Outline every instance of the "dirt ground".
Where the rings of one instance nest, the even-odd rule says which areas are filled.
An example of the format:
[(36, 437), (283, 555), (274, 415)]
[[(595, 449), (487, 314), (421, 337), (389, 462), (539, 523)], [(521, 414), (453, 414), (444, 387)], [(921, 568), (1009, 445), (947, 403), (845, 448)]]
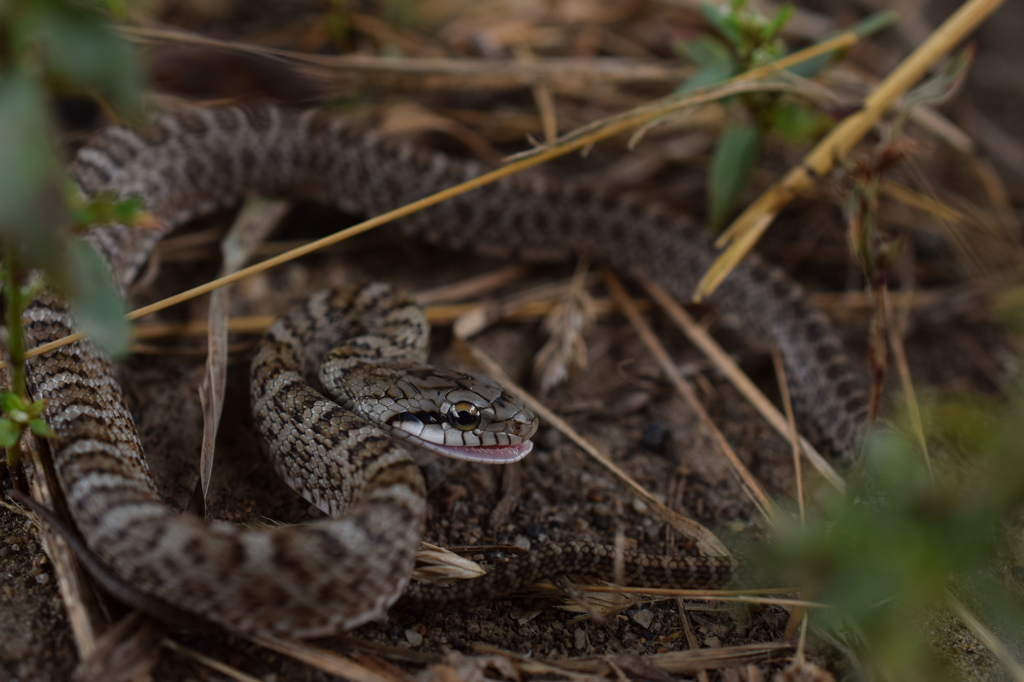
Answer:
[[(622, 679), (678, 679), (644, 661), (648, 656), (690, 649), (677, 599), (633, 603), (598, 622), (548, 592), (499, 602), (466, 613), (430, 614), (393, 611), (386, 622), (367, 625), (342, 638), (317, 642), (388, 676), (473, 680), (515, 677), (507, 662), (609, 658)], [(587, 337), (588, 367), (545, 398), (548, 404), (658, 498), (727, 538), (763, 534), (756, 509), (686, 403), (675, 394), (635, 332), (620, 315), (602, 316)], [(514, 467), (493, 468), (439, 459), (423, 460), (431, 510), (426, 540), (446, 547), (512, 545), (524, 549), (541, 542), (580, 539), (612, 543), (621, 532), (629, 545), (653, 553), (691, 552), (693, 544), (673, 533), (640, 499), (555, 430), (542, 427), (534, 454)], [(241, 283), (233, 289), (232, 315), (276, 314), (312, 291), (342, 283), (384, 279), (416, 292), (493, 271), (505, 265), (423, 247), (386, 229)], [(26, 518), (0, 507), (0, 679), (27, 682), (69, 679), (78, 658), (51, 566)], [(170, 507), (183, 509), (195, 484), (202, 425), (197, 392), (203, 370), (200, 339), (187, 339), (134, 355), (125, 368), (124, 379), (155, 476)], [(253, 336), (239, 336), (229, 369), (228, 394), (208, 503), (208, 516), (240, 523), (302, 522), (320, 514), (277, 479), (256, 443), (248, 410), (247, 368)], [(974, 390), (997, 395), (1006, 388), (1017, 356), (1011, 339), (977, 306), (935, 306), (913, 316), (906, 346), (914, 382), (936, 393)], [(805, 284), (837, 319), (853, 355), (864, 362), (867, 311), (829, 298), (829, 293), (859, 289), (856, 270), (848, 261), (841, 217), (825, 190), (785, 213), (759, 249)], [(792, 500), (795, 485), (790, 448), (661, 315), (650, 318), (675, 361), (694, 383), (706, 408), (739, 455), (772, 496)], [(702, 162), (671, 164), (632, 183), (622, 178), (655, 156), (630, 157), (617, 145), (599, 146), (587, 160), (572, 159), (547, 172), (595, 175), (686, 211), (700, 211), (708, 146), (696, 144)], [(989, 128), (1020, 139), (1020, 83), (1004, 73), (1019, 46), (1004, 33), (1019, 5), (988, 24), (979, 61), (988, 74), (968, 87), (965, 119), (983, 113), (998, 123)], [(692, 602), (685, 609), (697, 644), (704, 649), (781, 641), (790, 616), (785, 607)], [(173, 641), (265, 681), (336, 679), (300, 662), (225, 633), (170, 630)], [(136, 304), (157, 300), (214, 277), (217, 267), (215, 246), (167, 245), (158, 278), (135, 294)], [(536, 320), (500, 323), (473, 340), (521, 383), (529, 385), (532, 358), (545, 339)], [(1006, 673), (958, 621), (940, 618), (933, 626), (948, 643), (955, 672), (972, 679), (998, 679)], [(929, 232), (915, 243), (917, 281), (925, 287), (968, 287), (976, 273), (965, 273), (954, 255)], [(709, 310), (695, 310), (768, 395), (778, 397), (769, 355)], [(164, 7), (164, 19), (220, 36), (267, 38), (269, 18), (247, 10), (206, 17)], [(302, 239), (336, 230), (349, 218), (315, 207), (299, 206), (274, 239)], [(151, 677), (160, 681), (231, 679), (175, 652), (163, 650)], [(863, 61), (878, 67), (948, 8), (935, 8), (901, 24), (900, 33), (879, 39), (887, 48), (863, 55)], [(792, 650), (783, 649), (753, 664), (711, 673), (711, 679), (768, 680), (791, 660)], [(839, 649), (812, 637), (808, 660), (841, 678), (858, 673)], [(537, 268), (493, 296), (570, 278), (575, 263)], [(959, 178), (956, 156), (931, 144), (916, 162), (939, 178)], [(433, 359), (440, 365), (473, 370), (452, 346), (450, 328), (441, 325), (433, 333)], [(1016, 212), (1024, 175), (1015, 175), (1011, 157), (995, 159), (1010, 192), (1006, 210)], [(764, 162), (773, 173), (755, 178), (752, 198), (800, 153), (777, 148), (780, 158)], [(204, 318), (205, 299), (166, 311), (157, 321)], [(433, 107), (480, 107), (479, 95), (431, 95)], [(602, 667), (533, 670), (536, 677), (595, 676)], [(192, 234), (217, 234), (231, 221), (227, 214), (192, 227)], [(624, 20), (648, 26), (665, 8), (643, 6)], [(574, 98), (563, 120), (594, 112)], [(530, 99), (521, 92), (510, 95), (513, 111), (530, 108)], [(240, 66), (211, 67), (211, 78), (230, 78)], [(426, 144), (453, 146), (435, 133), (421, 137)], [(492, 553), (474, 557), (486, 563), (502, 557)], [(1021, 640), (1008, 642), (1021, 660)], [(592, 285), (595, 297), (607, 296), (600, 284)], [(186, 63), (164, 55), (161, 65)], [(994, 107), (1001, 92), (1006, 106)]]

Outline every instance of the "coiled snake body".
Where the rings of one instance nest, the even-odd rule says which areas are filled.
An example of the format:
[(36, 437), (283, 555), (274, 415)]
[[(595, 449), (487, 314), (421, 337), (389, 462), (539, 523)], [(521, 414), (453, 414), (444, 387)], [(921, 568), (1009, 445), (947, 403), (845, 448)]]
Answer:
[[(235, 630), (309, 637), (335, 633), (381, 616), (405, 588), (423, 527), (425, 508), (422, 478), (408, 456), (361, 417), (337, 406), (306, 385), (312, 366), (329, 355), (318, 382), (332, 392), (334, 380), (373, 355), (394, 371), (394, 354), (422, 362), (426, 342), (408, 329), (426, 324), (386, 287), (373, 286), (354, 292), (319, 295), (273, 326), (253, 363), (252, 392), (257, 424), (268, 438), (278, 471), (293, 487), (336, 519), (289, 528), (250, 530), (175, 514), (161, 503), (111, 365), (85, 341), (67, 346), (29, 361), (28, 380), (32, 397), (49, 400), (46, 417), (58, 435), (51, 441), (55, 467), (76, 526), (93, 554), (119, 579), (159, 601)], [(163, 224), (159, 230), (108, 225), (87, 235), (107, 260), (121, 288), (128, 287), (163, 234), (186, 221), (231, 204), (249, 192), (316, 200), (353, 212), (377, 214), (480, 174), (479, 165), (384, 142), (335, 115), (319, 110), (297, 112), (260, 105), (160, 115), (143, 130), (109, 127), (77, 154), (70, 169), (84, 192), (139, 196)], [(497, 255), (526, 258), (585, 253), (656, 280), (676, 297), (685, 298), (714, 255), (706, 237), (682, 218), (586, 187), (517, 175), (404, 219), (403, 230), (432, 242)], [(810, 434), (833, 454), (850, 452), (865, 411), (865, 395), (827, 319), (807, 303), (799, 287), (753, 257), (732, 274), (710, 301), (780, 347), (796, 405)], [(439, 417), (407, 417), (386, 409), (385, 420), (408, 437), (411, 432), (453, 443), (440, 427), (475, 420), (490, 409), (465, 444), (504, 446), (498, 458), (519, 457), (536, 424), (493, 384), (475, 395), (450, 374), (458, 389)], [(694, 587), (716, 586), (728, 575), (729, 563), (712, 557), (639, 558), (627, 582), (639, 584), (667, 581)], [(577, 542), (573, 547), (543, 549), (515, 571), (524, 580), (555, 569), (610, 568), (611, 556), (599, 547)], [(74, 331), (63, 302), (47, 292), (24, 313), (29, 348)], [(344, 353), (327, 351), (342, 339), (324, 321), (333, 317), (357, 328)], [(511, 420), (507, 436), (486, 431), (491, 418)], [(409, 396), (405, 389), (386, 389), (377, 396), (387, 404)], [(429, 385), (434, 381), (416, 370), (400, 369)]]

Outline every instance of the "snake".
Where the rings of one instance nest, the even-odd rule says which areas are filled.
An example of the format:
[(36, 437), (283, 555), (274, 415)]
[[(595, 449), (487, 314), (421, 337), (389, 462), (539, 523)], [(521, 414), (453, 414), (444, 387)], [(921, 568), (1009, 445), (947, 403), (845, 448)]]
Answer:
[[(625, 564), (627, 584), (712, 588), (727, 582), (733, 565), (726, 557), (625, 555), (586, 541), (541, 547), (481, 578), (445, 589), (408, 583), (426, 514), (425, 485), (407, 450), (417, 446), (476, 461), (513, 461), (528, 453), (537, 418), (491, 379), (426, 366), (426, 320), (407, 299), (384, 284), (316, 294), (272, 326), (255, 353), (250, 376), (254, 418), (281, 477), (330, 518), (294, 526), (255, 530), (177, 513), (161, 502), (112, 361), (85, 339), (28, 360), (26, 380), (31, 397), (48, 401), (44, 416), (55, 432), (48, 445), (71, 520), (92, 561), (158, 613), (161, 606), (237, 632), (306, 638), (334, 634), (382, 617), (401, 595), (421, 604), (467, 603), (522, 583), (559, 573), (612, 573), (617, 561)], [(482, 164), (383, 137), (364, 122), (326, 109), (290, 110), (272, 104), (162, 112), (138, 127), (106, 126), (72, 157), (69, 173), (84, 196), (140, 197), (159, 227), (111, 224), (94, 227), (83, 236), (100, 254), (122, 293), (132, 284), (162, 237), (184, 223), (238, 203), (248, 193), (322, 202), (352, 214), (377, 215), (482, 174)], [(400, 230), (414, 238), (471, 254), (532, 261), (586, 256), (652, 280), (684, 301), (716, 255), (710, 236), (686, 215), (587, 183), (564, 182), (541, 173), (516, 174), (401, 219)], [(826, 316), (811, 305), (799, 284), (755, 255), (744, 260), (709, 299), (711, 305), (779, 348), (800, 424), (821, 448), (842, 459), (853, 453), (865, 420), (867, 401), (862, 379)], [(60, 338), (75, 331), (74, 318), (60, 295), (45, 290), (23, 313), (28, 348)]]

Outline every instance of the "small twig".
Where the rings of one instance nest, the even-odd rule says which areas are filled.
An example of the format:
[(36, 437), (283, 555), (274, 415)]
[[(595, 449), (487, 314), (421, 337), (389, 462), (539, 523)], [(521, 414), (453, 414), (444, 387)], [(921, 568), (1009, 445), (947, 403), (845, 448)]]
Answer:
[(186, 658), (191, 659), (204, 666), (214, 671), (239, 682), (262, 682), (260, 678), (255, 677), (243, 672), (232, 666), (182, 645), (166, 636), (161, 642), (162, 646)]
[(909, 311), (909, 307), (901, 307), (895, 314), (891, 309), (885, 289), (882, 293), (886, 316), (891, 318), (894, 313), (897, 317), (889, 327), (889, 345), (896, 364), (910, 419), (912, 428), (917, 439), (930, 478), (934, 481), (934, 473), (917, 399), (906, 356), (903, 340)]
[[(685, 602), (682, 598), (677, 598), (676, 601), (678, 611), (683, 625), (684, 631), (690, 650), (698, 650), (700, 647), (693, 630), (686, 607)], [(698, 671), (698, 682), (709, 682), (709, 677), (705, 670)]]
[[(41, 521), (36, 515), (19, 508), (19, 512), (31, 519), (38, 529), (43, 549), (52, 562), (61, 598), (64, 605), (79, 658), (84, 660), (90, 657), (97, 649), (99, 638), (108, 625), (86, 573), (76, 558), (75, 552), (57, 530)], [(32, 497), (45, 507), (57, 508), (53, 493), (59, 489), (51, 467), (46, 465), (36, 447), (37, 441), (32, 441), (32, 445), (27, 449), (26, 467), (30, 474), (29, 479)]]
[(303, 642), (270, 636), (250, 635), (246, 638), (256, 644), (290, 657), (314, 667), (322, 671), (345, 678), (354, 682), (401, 682), (396, 678), (382, 675), (364, 666), (349, 658), (335, 652)]
[(777, 346), (773, 345), (771, 351), (775, 371), (789, 429), (789, 439), (792, 449), (800, 521), (802, 526), (806, 524), (803, 481), (800, 452), (800, 443), (794, 416), (785, 369), (781, 354)]

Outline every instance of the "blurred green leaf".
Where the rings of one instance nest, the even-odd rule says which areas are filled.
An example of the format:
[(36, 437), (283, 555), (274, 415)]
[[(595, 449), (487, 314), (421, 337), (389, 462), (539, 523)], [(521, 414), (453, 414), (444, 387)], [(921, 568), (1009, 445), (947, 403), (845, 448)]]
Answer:
[(112, 280), (104, 261), (90, 244), (81, 239), (69, 240), (67, 247), (70, 277), (70, 292), (71, 306), (78, 328), (87, 334), (97, 346), (116, 359), (124, 356), (129, 352), (131, 337), (131, 325), (124, 317), (126, 311), (124, 303)]
[(23, 402), (19, 396), (14, 393), (9, 391), (0, 393), (0, 407), (6, 415), (18, 410), (24, 411), (25, 407)]
[(748, 123), (733, 125), (725, 129), (717, 142), (709, 171), (708, 186), (709, 223), (716, 229), (722, 227), (737, 203), (748, 183), (759, 152), (761, 134), (757, 127)]
[(788, 22), (795, 10), (794, 5), (787, 3), (780, 6), (774, 17), (763, 26), (762, 35), (762, 41), (766, 42), (774, 39), (777, 35)]
[(46, 404), (46, 400), (41, 399), (33, 402), (29, 405), (25, 407), (25, 411), (29, 416), (34, 418), (39, 416), (45, 410)]
[(834, 122), (830, 117), (803, 103), (797, 102), (781, 102), (771, 109), (768, 117), (772, 132), (776, 133), (785, 142), (796, 145), (802, 145), (818, 138), (826, 131), (831, 128)]
[(678, 91), (682, 93), (688, 92), (697, 88), (710, 86), (727, 80), (738, 72), (738, 65), (730, 50), (726, 44), (710, 35), (702, 35), (692, 40), (680, 42), (676, 47), (677, 51), (685, 57), (700, 67), (696, 73), (685, 81)]
[(44, 438), (54, 437), (55, 433), (43, 419), (37, 418), (29, 421), (29, 427), (33, 434), (39, 437)]
[(135, 196), (120, 200), (112, 194), (104, 193), (87, 199), (82, 199), (73, 194), (71, 200), (73, 221), (78, 225), (100, 225), (114, 223), (134, 225), (144, 210), (144, 204), (141, 198)]
[(0, 418), (0, 447), (8, 448), (14, 445), (19, 440), (21, 428), (10, 420), (5, 418)]
[(112, 31), (98, 12), (68, 4), (38, 3), (27, 26), (45, 46), (48, 68), (56, 77), (73, 87), (95, 92), (110, 99), (116, 107), (132, 107), (136, 105), (143, 80), (139, 59), (132, 47)]
[(0, 78), (0, 183), (0, 235), (12, 237), (20, 242), (27, 265), (46, 268), (50, 272), (58, 271), (59, 251), (53, 248), (58, 228), (65, 217), (56, 187), (63, 173), (48, 139), (50, 128), (44, 93), (38, 82), (27, 73), (17, 70)]
[(747, 45), (738, 18), (739, 12), (746, 4), (745, 0), (732, 0), (728, 6), (724, 5), (719, 6), (708, 3), (701, 3), (700, 10), (706, 21), (735, 48), (744, 49)]

